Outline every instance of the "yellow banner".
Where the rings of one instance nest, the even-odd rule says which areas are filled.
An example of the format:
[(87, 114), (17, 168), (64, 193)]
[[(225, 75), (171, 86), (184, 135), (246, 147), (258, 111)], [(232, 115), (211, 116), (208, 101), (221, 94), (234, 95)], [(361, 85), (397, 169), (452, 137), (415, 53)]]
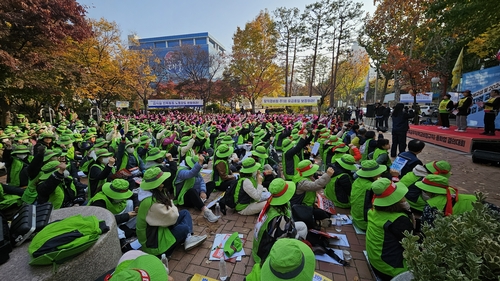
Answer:
[(263, 97), (262, 100), (262, 106), (277, 106), (281, 107), (286, 106), (315, 106), (317, 105), (320, 98), (319, 96), (314, 96), (310, 97), (306, 96), (297, 96), (293, 97), (281, 97), (277, 98)]

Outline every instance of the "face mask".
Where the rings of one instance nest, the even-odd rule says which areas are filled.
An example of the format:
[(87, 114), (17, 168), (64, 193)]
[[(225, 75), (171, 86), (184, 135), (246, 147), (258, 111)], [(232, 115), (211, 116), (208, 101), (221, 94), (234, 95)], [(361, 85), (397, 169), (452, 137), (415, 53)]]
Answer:
[(64, 177), (65, 178), (66, 178), (70, 176), (70, 172), (66, 170), (65, 169), (63, 173)]
[(102, 159), (102, 163), (106, 165), (109, 163), (109, 157), (104, 158)]
[(27, 157), (27, 154), (17, 154), (16, 156), (18, 157), (16, 158), (23, 159)]
[(69, 144), (65, 146), (68, 148), (68, 149), (73, 147), (73, 144)]
[(133, 147), (129, 147), (128, 149), (127, 147), (127, 151), (130, 155), (131, 154), (134, 152), (134, 148)]
[(430, 197), (426, 192), (422, 191), (421, 195), (423, 199), (423, 200), (427, 201), (431, 198)]
[(257, 174), (257, 171), (256, 171), (252, 173), (252, 177), (255, 178), (256, 178)]
[(29, 143), (29, 139), (27, 139), (23, 140), (24, 145), (25, 144), (28, 144)]

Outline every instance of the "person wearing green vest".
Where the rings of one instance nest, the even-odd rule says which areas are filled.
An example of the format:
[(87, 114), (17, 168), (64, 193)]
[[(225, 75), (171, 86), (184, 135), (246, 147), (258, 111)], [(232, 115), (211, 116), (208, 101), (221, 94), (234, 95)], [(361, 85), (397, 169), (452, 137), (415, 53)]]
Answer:
[(355, 165), (356, 163), (353, 156), (349, 154), (345, 154), (340, 158), (336, 159), (333, 165), (334, 173), (331, 180), (326, 186), (324, 191), (324, 195), (334, 203), (335, 207), (344, 208), (350, 208), (350, 198), (352, 186), (353, 178), (353, 172), (359, 169)]
[(97, 193), (107, 180), (109, 176), (113, 173), (113, 168), (115, 163), (115, 159), (111, 153), (107, 150), (103, 148), (96, 151), (96, 160), (91, 162), (89, 170), (88, 198), (91, 198)]
[(135, 220), (130, 220), (136, 217), (137, 213), (132, 200), (130, 200), (133, 194), (129, 189), (129, 185), (128, 181), (121, 179), (115, 179), (111, 182), (105, 183), (100, 191), (90, 199), (87, 205), (104, 208), (114, 214), (117, 225), (118, 237), (123, 250), (126, 243), (125, 239), (135, 236)]
[[(282, 159), (282, 171), (283, 175), (286, 180), (292, 180), (293, 177), (296, 171), (296, 170), (293, 169), (293, 167), (297, 165), (300, 161), (298, 155), (294, 154), (290, 157), (292, 157), (291, 161), (286, 161), (285, 156), (287, 151), (295, 146), (295, 142), (290, 139), (291, 138), (287, 138), (283, 140), (282, 145), (283, 143), (282, 150), (283, 148)], [(292, 166), (292, 168), (288, 170), (291, 174), (287, 174), (287, 168), (287, 163)]]
[(402, 183), (395, 183), (386, 178), (381, 178), (372, 183), (371, 187), (374, 195), (369, 199), (373, 201), (373, 209), (368, 210), (368, 223), (366, 233), (366, 248), (369, 261), (376, 275), (383, 281), (389, 281), (395, 276), (408, 270), (406, 262), (403, 256), (404, 249), (400, 242), (405, 237), (404, 232), (407, 231), (411, 233), (414, 229), (414, 220), (404, 196), (408, 190)]
[(20, 187), (24, 187), (28, 185), (28, 171), (30, 152), (26, 145), (18, 145), (12, 150), (10, 143), (6, 143), (3, 158), (5, 162), (7, 170), (7, 184), (11, 186)]
[(264, 165), (266, 165), (268, 161), (269, 156), (265, 147), (261, 145), (257, 146), (251, 152), (252, 156), (256, 162), (260, 164), (260, 171), (262, 172), (264, 168)]
[(366, 140), (364, 144), (360, 146), (360, 152), (362, 156), (361, 161), (367, 160), (368, 159), (368, 155), (373, 152), (376, 148), (377, 141), (375, 139), (376, 134), (375, 131), (367, 131), (365, 135)]
[(356, 171), (357, 178), (354, 181), (352, 185), (350, 200), (351, 208), (351, 213), (353, 224), (359, 229), (365, 231), (367, 227), (368, 211), (372, 206), (371, 201), (373, 196), (372, 183), (379, 178), (387, 170), (387, 166), (378, 164), (375, 160), (366, 160), (361, 163), (361, 169)]
[(439, 103), (439, 107), (438, 108), (441, 122), (441, 126), (437, 128), (440, 129), (449, 130), (450, 124), (449, 119), (449, 115), (452, 110), (453, 110), (454, 106), (453, 102), (450, 100), (451, 96), (450, 94), (446, 94), (443, 96), (443, 100)]
[(308, 206), (313, 207), (316, 199), (316, 192), (326, 187), (326, 186), (330, 181), (335, 171), (332, 167), (329, 167), (324, 174), (320, 177), (316, 179), (314, 174), (318, 171), (319, 167), (317, 164), (312, 164), (311, 160), (302, 160), (298, 165), (296, 169), (298, 173), (293, 177), (293, 181), (296, 185), (296, 190), (294, 195), (290, 201), (292, 206), (297, 204), (298, 205), (304, 205)]
[(139, 140), (139, 142), (135, 149), (135, 152), (136, 150), (138, 156), (144, 161), (145, 161), (148, 152), (151, 144), (151, 138), (145, 135), (142, 135)]
[(37, 201), (39, 205), (47, 202), (51, 202), (54, 209), (58, 209), (62, 208), (82, 205), (85, 201), (85, 191), (82, 189), (77, 189), (74, 184), (73, 180), (66, 168), (66, 163), (62, 163), (58, 161), (51, 161), (44, 165), (41, 170), (41, 174), (39, 177), (39, 181), (36, 188), (38, 194)]
[(260, 213), (266, 203), (265, 201), (268, 197), (268, 191), (262, 186), (263, 178), (259, 170), (261, 164), (256, 163), (254, 159), (250, 157), (242, 161), (242, 167), (240, 170), (240, 177), (235, 187), (234, 200), (236, 204), (235, 210), (241, 215), (254, 215)]
[(291, 213), (291, 207), (289, 201), (295, 193), (296, 185), (292, 182), (277, 178), (271, 182), (269, 188), (270, 196), (265, 206), (259, 215), (254, 230), (254, 237), (252, 249), (252, 255), (256, 264), (262, 264), (266, 259), (272, 247), (277, 240), (283, 238), (301, 238), (305, 239), (307, 235), (307, 226), (302, 222), (294, 222)]
[(205, 182), (200, 173), (204, 160), (204, 156), (201, 155), (197, 156), (187, 156), (184, 162), (178, 168), (174, 181), (174, 202), (175, 204), (187, 207), (194, 207), (202, 212), (205, 219), (212, 223), (217, 222), (220, 217), (213, 214), (213, 212), (204, 205), (204, 203), (210, 194), (207, 190)]
[[(237, 175), (232, 173), (229, 164), (229, 157), (231, 157), (234, 151), (234, 149), (225, 144), (222, 144), (217, 147), (215, 154), (215, 161), (213, 167), (212, 179), (211, 180), (212, 184), (206, 184), (212, 186), (212, 190), (214, 188), (221, 191), (226, 191), (229, 186), (237, 179)], [(213, 192), (210, 189), (209, 192)]]
[(322, 158), (322, 160), (326, 168), (327, 163), (331, 163), (329, 159), (328, 161), (326, 160), (331, 158), (331, 154), (329, 158), (328, 156), (330, 152), (330, 154), (334, 153), (330, 150), (334, 147), (340, 144), (342, 142), (341, 141), (336, 135), (332, 135), (324, 142), (323, 147), (323, 152), (321, 156)]
[(423, 213), (421, 218), (422, 222), (426, 222), (432, 225), (439, 212), (443, 212), (445, 216), (458, 215), (473, 210), (473, 203), (477, 201), (476, 195), (466, 194), (458, 194), (458, 189), (450, 186), (446, 177), (439, 175), (430, 174), (424, 177), (422, 181), (415, 183), (423, 191), (422, 196), (424, 200), (426, 200), (427, 204), (424, 208)]
[[(122, 170), (125, 169), (129, 171), (139, 169), (140, 173), (145, 171), (143, 159), (137, 154), (137, 152), (134, 147), (136, 145), (132, 142), (127, 142), (125, 137), (122, 137), (122, 140), (118, 147), (117, 160), (118, 165), (118, 170)], [(129, 180), (131, 186), (135, 186), (135, 182), (134, 184)]]
[(301, 135), (297, 135), (298, 142), (292, 147), (283, 152), (283, 156), (284, 154), (283, 161), (283, 171), (285, 175), (285, 180), (293, 180), (293, 178), (297, 173), (296, 169), (299, 161), (304, 160), (303, 151), (306, 146), (310, 144), (314, 134), (308, 134), (308, 131), (305, 129), (300, 131)]
[(325, 164), (327, 165), (335, 163), (336, 159), (340, 158), (344, 155), (349, 152), (349, 146), (343, 143), (337, 143), (336, 145), (330, 148), (326, 152), (326, 160)]
[(407, 186), (409, 191), (405, 196), (407, 201), (410, 205), (412, 213), (420, 217), (426, 205), (426, 201), (422, 198), (423, 191), (415, 184), (420, 181), (426, 176), (430, 174), (439, 175), (449, 178), (451, 174), (451, 165), (446, 161), (442, 160), (440, 161), (434, 161), (427, 163), (424, 165), (417, 165), (413, 170), (402, 177), (400, 181)]
[(389, 150), (391, 147), (388, 139), (378, 139), (377, 142), (377, 147), (373, 153), (373, 155), (369, 156), (369, 159), (371, 159), (375, 160), (378, 164), (387, 166), (386, 167), (388, 172), (392, 164), (391, 158), (389, 156)]
[(152, 167), (145, 172), (140, 187), (144, 191), (151, 193), (141, 201), (136, 219), (136, 231), (138, 240), (142, 247), (141, 250), (152, 255), (160, 255), (164, 253), (168, 256), (172, 254), (177, 245), (184, 243), (184, 249), (187, 251), (202, 244), (207, 239), (207, 235), (199, 236), (194, 236), (192, 220), (189, 211), (185, 210), (178, 211), (173, 202), (164, 188), (164, 181), (172, 174), (162, 171), (157, 167)]
[(194, 149), (193, 151), (193, 146), (195, 143), (196, 134), (191, 135), (193, 136), (187, 136), (189, 135), (184, 136), (181, 138), (181, 142), (178, 147), (178, 153), (179, 163), (181, 163), (186, 157), (187, 156), (194, 156), (195, 154)]

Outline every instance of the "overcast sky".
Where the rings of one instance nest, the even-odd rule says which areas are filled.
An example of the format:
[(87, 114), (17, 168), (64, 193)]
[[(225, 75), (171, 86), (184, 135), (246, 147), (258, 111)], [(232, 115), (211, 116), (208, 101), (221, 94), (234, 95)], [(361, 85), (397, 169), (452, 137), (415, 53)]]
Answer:
[[(157, 0), (76, 0), (81, 4), (87, 7), (88, 17), (98, 19), (102, 17), (109, 21), (114, 21), (119, 25), (124, 41), (129, 34), (135, 33), (141, 38), (164, 36), (191, 33), (208, 32), (218, 40), (229, 52), (232, 45), (232, 37), (238, 26), (243, 27), (248, 22), (254, 19), (261, 10), (267, 9), (271, 12), (280, 6), (289, 8), (296, 7), (303, 11), (306, 5), (315, 2), (311, 0), (216, 0), (209, 1), (203, 0), (189, 0), (179, 1)], [(375, 11), (372, 0), (357, 0), (364, 4), (363, 9), (371, 14)]]

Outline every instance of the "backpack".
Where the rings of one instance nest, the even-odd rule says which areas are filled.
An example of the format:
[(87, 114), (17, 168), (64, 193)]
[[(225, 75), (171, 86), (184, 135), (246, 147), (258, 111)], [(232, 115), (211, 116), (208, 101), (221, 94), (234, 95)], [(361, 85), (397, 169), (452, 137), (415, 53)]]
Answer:
[(233, 209), (235, 208), (237, 203), (234, 199), (235, 193), (236, 188), (239, 180), (233, 180), (226, 190), (223, 196), (219, 201), (219, 204), (221, 208), (221, 212), (225, 215), (226, 215), (226, 206)]
[(49, 224), (37, 234), (35, 236), (29, 246), (28, 250), (30, 257), (29, 265), (41, 265), (60, 264), (78, 255), (96, 243), (102, 233), (106, 233), (110, 229), (106, 225), (104, 221), (100, 221), (94, 216), (88, 216), (84, 217), (78, 214)]

